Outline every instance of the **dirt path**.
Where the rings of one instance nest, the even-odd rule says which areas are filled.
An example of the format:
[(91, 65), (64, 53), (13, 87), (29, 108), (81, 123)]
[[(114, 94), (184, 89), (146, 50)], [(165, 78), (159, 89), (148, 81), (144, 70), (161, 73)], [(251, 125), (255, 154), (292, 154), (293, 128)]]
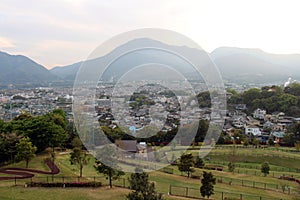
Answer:
[(0, 173), (12, 175), (16, 175), (14, 176), (6, 176), (8, 177), (2, 176), (0, 178), (0, 180), (4, 180), (17, 179), (25, 179), (30, 178), (34, 176), (34, 173), (42, 174), (46, 174), (53, 175), (58, 174), (60, 171), (58, 167), (49, 159), (48, 158), (45, 162), (48, 167), (49, 167), (50, 171), (44, 171), (31, 169), (21, 168), (2, 168), (0, 169)]

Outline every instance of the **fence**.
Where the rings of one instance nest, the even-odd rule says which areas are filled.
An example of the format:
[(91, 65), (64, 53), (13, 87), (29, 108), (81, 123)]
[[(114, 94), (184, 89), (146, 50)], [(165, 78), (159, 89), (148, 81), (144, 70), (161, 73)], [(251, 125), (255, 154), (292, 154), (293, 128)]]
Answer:
[(295, 153), (299, 153), (300, 151), (296, 149), (292, 148), (282, 148), (278, 147), (280, 148), (265, 146), (257, 147), (250, 145), (246, 146), (238, 145), (232, 146), (234, 145), (217, 145), (216, 144), (215, 149), (230, 149), (234, 148), (241, 149), (255, 149), (259, 148), (257, 149), (273, 150), (284, 152)]
[(72, 182), (70, 183), (78, 182), (76, 183), (85, 182), (103, 182), (106, 180), (104, 176), (83, 177), (75, 176), (57, 176), (51, 175), (49, 176), (35, 176), (31, 178), (25, 179), (19, 179), (19, 177), (15, 176), (14, 175), (13, 179), (0, 181), (0, 185), (25, 185), (25, 183), (33, 182), (50, 183), (63, 183)]
[[(289, 194), (294, 193), (292, 194), (296, 194), (298, 190), (291, 190), (291, 188), (287, 185), (281, 185), (268, 183), (253, 181), (241, 179), (237, 179), (226, 177), (219, 176), (215, 176), (217, 180), (217, 182), (222, 184), (237, 185), (244, 187), (250, 187), (259, 189), (277, 191), (275, 192), (281, 191), (285, 191)], [(163, 169), (159, 170), (165, 173), (173, 174), (174, 172), (173, 168), (167, 167), (165, 168), (161, 168)], [(199, 173), (195, 172), (191, 174), (191, 178), (197, 179), (201, 179), (199, 178), (202, 177), (202, 173)]]
[[(300, 157), (295, 155), (296, 156), (291, 156), (275, 154), (256, 154), (244, 153), (240, 153), (236, 152), (235, 155), (238, 156), (246, 156), (251, 157), (249, 156), (256, 157), (266, 157), (279, 158), (294, 159), (292, 160), (299, 159), (300, 159)], [(232, 155), (232, 153), (228, 152), (221, 153), (217, 152), (210, 152), (208, 155), (208, 156), (213, 155), (225, 156), (226, 155)]]
[[(279, 198), (271, 198), (262, 196), (246, 194), (244, 193), (234, 193), (230, 192), (214, 191), (214, 193), (211, 197), (212, 199), (231, 200), (283, 200)], [(196, 189), (197, 188), (193, 188), (177, 186), (170, 185), (169, 190), (169, 195), (184, 197), (190, 198), (201, 199), (205, 199), (201, 196), (200, 192), (200, 188)]]
[[(271, 166), (271, 171), (284, 172), (289, 172), (300, 173), (300, 169), (297, 169), (285, 167), (277, 167)], [(261, 168), (261, 166), (255, 165), (251, 165), (236, 163), (235, 166), (237, 168), (251, 169), (255, 169), (260, 170)], [(211, 160), (206, 162), (210, 163), (224, 166), (228, 166), (228, 162), (214, 161)]]

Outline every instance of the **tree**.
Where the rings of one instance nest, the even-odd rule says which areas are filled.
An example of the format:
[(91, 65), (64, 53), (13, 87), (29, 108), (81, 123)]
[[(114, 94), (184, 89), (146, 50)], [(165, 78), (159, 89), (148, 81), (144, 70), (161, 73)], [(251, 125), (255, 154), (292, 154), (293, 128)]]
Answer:
[(162, 200), (162, 195), (157, 193), (155, 190), (155, 186), (154, 183), (149, 183), (149, 178), (148, 174), (144, 172), (140, 169), (136, 168), (136, 173), (132, 173), (129, 179), (128, 178), (130, 185), (130, 189), (135, 191), (130, 192), (127, 196), (126, 196), (128, 200)]
[(229, 162), (228, 165), (228, 169), (230, 172), (234, 172), (235, 166), (234, 162)]
[(268, 162), (264, 162), (261, 166), (261, 172), (265, 175), (263, 176), (267, 176), (268, 175), (270, 170), (269, 163)]
[(213, 193), (214, 195), (214, 186), (216, 183), (216, 179), (210, 171), (209, 173), (205, 171), (203, 173), (203, 177), (201, 181), (202, 185), (200, 188), (200, 192), (202, 197), (208, 196), (208, 200), (209, 198)]
[(121, 176), (125, 174), (117, 164), (117, 154), (116, 150), (112, 147), (108, 145), (107, 145), (105, 146), (97, 152), (97, 156), (95, 156), (99, 159), (97, 160), (94, 166), (95, 170), (99, 173), (103, 173), (109, 181), (109, 185), (111, 189), (112, 187), (112, 180), (116, 180), (117, 179)]
[(180, 158), (178, 165), (178, 167), (179, 171), (184, 172), (185, 172), (189, 175), (187, 176), (190, 177), (190, 173), (194, 171), (192, 167), (194, 166), (194, 160), (192, 154), (188, 153), (190, 154), (183, 154)]
[(90, 158), (89, 157), (86, 151), (85, 151), (78, 147), (75, 147), (71, 153), (70, 156), (70, 161), (71, 165), (77, 165), (79, 168), (80, 173), (80, 177), (82, 177), (82, 174), (83, 166), (88, 164)]
[(72, 141), (71, 143), (74, 148), (78, 147), (76, 148), (82, 148), (83, 146), (81, 139), (79, 137), (75, 137)]
[(15, 156), (17, 151), (16, 148), (16, 144), (20, 141), (21, 137), (15, 133), (4, 133), (0, 134), (0, 158), (1, 162), (9, 160), (12, 162), (14, 157)]
[(204, 167), (205, 163), (204, 163), (203, 159), (198, 156), (197, 155), (195, 162), (195, 167), (200, 168)]
[(37, 151), (37, 147), (32, 145), (32, 143), (28, 137), (23, 137), (16, 145), (17, 154), (16, 157), (17, 160), (25, 160), (26, 162), (26, 168), (28, 168), (29, 161), (33, 158), (35, 157), (35, 152)]
[(268, 140), (268, 145), (272, 146), (276, 143), (274, 143), (274, 140), (271, 136)]
[(300, 151), (300, 141), (297, 141), (295, 144), (295, 149), (298, 151)]

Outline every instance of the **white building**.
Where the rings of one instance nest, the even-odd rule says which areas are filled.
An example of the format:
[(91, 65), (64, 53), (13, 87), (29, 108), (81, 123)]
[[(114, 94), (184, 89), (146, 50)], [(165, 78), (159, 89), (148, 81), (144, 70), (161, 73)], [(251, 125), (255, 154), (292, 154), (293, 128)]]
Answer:
[(258, 108), (254, 111), (253, 116), (254, 118), (259, 119), (264, 119), (264, 118), (266, 114), (266, 110), (265, 110)]
[(245, 134), (247, 135), (249, 135), (254, 134), (252, 135), (257, 136), (261, 135), (261, 131), (260, 131), (259, 127), (252, 125), (248, 125), (250, 126), (246, 126), (245, 129)]

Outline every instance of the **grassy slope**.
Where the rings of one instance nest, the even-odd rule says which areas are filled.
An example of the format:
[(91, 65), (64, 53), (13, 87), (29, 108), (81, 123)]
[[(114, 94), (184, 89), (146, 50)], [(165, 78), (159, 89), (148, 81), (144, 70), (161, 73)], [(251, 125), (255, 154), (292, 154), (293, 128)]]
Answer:
[[(0, 199), (57, 199), (85, 199), (89, 200), (98, 199), (124, 199), (125, 196), (129, 191), (125, 189), (116, 188), (112, 190), (106, 188), (94, 189), (67, 189), (53, 188), (49, 189), (45, 188), (23, 188), (24, 181), (20, 180), (17, 187), (13, 186), (13, 181), (0, 183)], [(150, 180), (155, 182), (157, 190), (166, 194), (168, 193), (170, 184), (177, 186), (195, 188), (195, 190), (189, 192), (199, 194), (200, 180), (194, 179), (188, 179), (187, 177), (181, 176), (176, 167), (173, 167), (176, 175), (171, 175), (160, 172), (154, 172), (150, 173)], [(235, 193), (244, 193), (269, 197), (270, 199), (274, 198), (293, 199), (293, 196), (274, 191), (267, 191), (260, 189), (217, 183), (214, 190)], [(214, 175), (231, 178), (275, 184), (288, 184), (295, 189), (299, 186), (295, 183), (280, 180), (269, 176), (266, 177), (225, 172), (212, 171)], [(61, 174), (54, 177), (71, 176), (76, 176), (79, 174), (77, 166), (70, 165), (68, 154), (63, 154), (61, 155), (57, 155), (56, 161), (61, 169)], [(88, 165), (84, 166), (83, 173), (85, 177), (89, 177), (93, 180), (92, 176), (97, 176), (97, 179), (105, 184), (108, 182), (103, 176), (96, 173), (93, 167), (94, 160), (92, 157)], [(48, 155), (39, 155), (30, 162), (29, 167), (37, 169), (48, 170), (46, 165), (43, 163), (43, 159)], [(251, 164), (251, 156), (243, 156), (248, 160), (248, 165), (258, 165), (262, 160), (255, 160)], [(291, 164), (279, 161), (274, 166), (290, 167)], [(212, 160), (220, 161), (224, 161), (224, 158), (211, 155), (210, 156)], [(266, 153), (273, 154), (274, 152), (270, 150), (257, 150), (257, 153)], [(19, 167), (24, 167), (25, 165), (24, 161), (19, 163), (13, 164), (10, 166)], [(249, 153), (249, 149), (242, 149), (237, 152), (244, 155)], [(37, 174), (34, 180), (40, 180), (46, 176)], [(281, 152), (285, 155), (292, 156), (296, 155), (291, 153)], [(218, 193), (212, 197), (219, 199), (220, 197), (220, 193)], [(171, 197), (165, 196), (169, 199), (181, 199), (176, 197)], [(294, 159), (293, 163), (298, 163), (300, 159)], [(199, 170), (195, 173), (199, 173), (204, 170)], [(219, 148), (213, 151), (221, 151)], [(221, 150), (225, 152), (231, 150)], [(179, 190), (175, 192), (185, 192)], [(125, 176), (126, 185), (128, 184)], [(76, 180), (68, 180), (70, 181), (77, 181)], [(266, 159), (262, 157), (264, 161)]]

